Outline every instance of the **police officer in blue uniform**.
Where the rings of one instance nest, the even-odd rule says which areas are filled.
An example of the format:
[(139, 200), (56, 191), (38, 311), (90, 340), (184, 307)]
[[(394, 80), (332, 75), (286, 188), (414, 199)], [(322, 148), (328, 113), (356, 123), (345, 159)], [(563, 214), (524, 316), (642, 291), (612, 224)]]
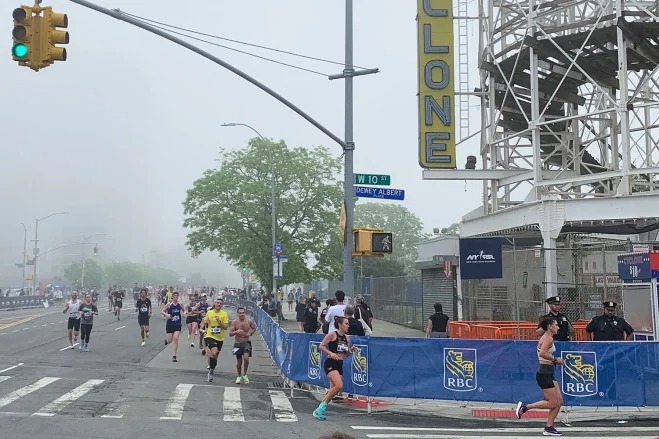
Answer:
[(621, 341), (633, 339), (633, 328), (622, 318), (614, 315), (618, 303), (611, 301), (607, 301), (603, 303), (604, 310), (603, 314), (593, 318), (586, 328), (586, 332), (590, 334), (593, 341)]
[(555, 318), (559, 326), (559, 330), (553, 337), (555, 341), (566, 341), (575, 340), (575, 331), (568, 317), (560, 312), (561, 301), (559, 296), (552, 296), (545, 300), (550, 309), (549, 313), (540, 317), (540, 322), (538, 325), (537, 335), (540, 336), (543, 332), (541, 328), (541, 323), (545, 318), (550, 317)]

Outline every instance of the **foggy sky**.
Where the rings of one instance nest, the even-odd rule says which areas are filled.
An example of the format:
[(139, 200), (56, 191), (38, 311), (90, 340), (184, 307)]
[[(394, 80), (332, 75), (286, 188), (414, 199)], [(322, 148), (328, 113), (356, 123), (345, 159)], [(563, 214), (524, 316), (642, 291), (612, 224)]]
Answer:
[[(71, 214), (47, 219), (39, 225), (42, 250), (95, 233), (108, 233), (97, 239), (105, 259), (139, 261), (153, 250), (179, 255), (180, 266), (170, 266), (184, 276), (197, 270), (207, 277), (220, 277), (225, 284), (239, 284), (239, 273), (214, 255), (192, 260), (185, 250), (182, 202), (193, 181), (216, 162), (218, 148), (241, 149), (254, 134), (244, 127), (221, 128), (223, 122), (250, 123), (266, 137), (285, 140), (289, 146), (325, 145), (340, 155), (340, 147), (304, 120), (252, 85), (193, 53), (139, 29), (64, 0), (50, 0), (43, 3), (68, 14), (71, 42), (67, 47), (69, 59), (36, 73), (10, 60), (11, 10), (21, 3), (4, 2), (0, 33), (5, 35), (6, 54), (0, 58), (0, 87), (4, 157), (0, 177), (4, 189), (4, 214), (0, 219), (0, 285), (6, 286), (8, 277), (20, 280), (20, 270), (12, 266), (21, 260), (24, 221), (32, 239), (35, 219), (63, 209)], [(355, 5), (355, 65), (380, 69), (382, 73), (355, 78), (355, 172), (391, 174), (393, 188), (406, 189), (404, 205), (420, 217), (427, 231), (453, 223), (481, 202), (481, 182), (423, 182), (417, 156), (418, 146), (416, 0), (356, 0)], [(344, 3), (336, 0), (218, 1), (196, 5), (178, 0), (97, 0), (99, 4), (186, 28), (337, 61), (344, 61)], [(203, 48), (252, 75), (284, 95), (342, 138), (344, 117), (343, 83), (200, 43)], [(331, 74), (341, 73), (343, 67), (287, 57), (242, 46), (232, 46)], [(467, 154), (478, 154), (475, 141), (458, 149), (458, 167), (462, 167)], [(477, 72), (472, 62), (471, 83), (477, 83)], [(478, 120), (478, 103), (474, 100), (473, 119)], [(81, 251), (74, 247), (66, 252), (72, 258)], [(471, 32), (475, 50), (477, 35)]]

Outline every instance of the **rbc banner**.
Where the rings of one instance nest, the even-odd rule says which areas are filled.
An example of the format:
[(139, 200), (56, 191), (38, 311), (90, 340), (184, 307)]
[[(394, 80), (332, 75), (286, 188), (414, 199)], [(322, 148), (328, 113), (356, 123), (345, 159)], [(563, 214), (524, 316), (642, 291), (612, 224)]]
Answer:
[[(350, 336), (351, 342), (358, 350), (343, 362), (343, 392), (374, 397), (394, 397), (486, 402), (532, 402), (544, 399), (535, 379), (538, 365), (535, 341), (441, 339), (372, 337)], [(659, 405), (659, 342), (557, 342), (555, 356), (563, 358), (565, 365), (556, 367), (554, 377), (563, 392), (566, 406), (631, 406), (635, 407)], [(262, 310), (252, 303), (240, 301), (251, 312), (275, 362), (284, 375), (291, 380), (329, 388), (329, 383), (323, 369), (325, 357), (318, 348), (324, 334), (286, 333)]]
[(502, 242), (501, 238), (461, 238), (459, 241), (460, 253), (460, 271), (462, 279), (497, 279), (502, 278)]

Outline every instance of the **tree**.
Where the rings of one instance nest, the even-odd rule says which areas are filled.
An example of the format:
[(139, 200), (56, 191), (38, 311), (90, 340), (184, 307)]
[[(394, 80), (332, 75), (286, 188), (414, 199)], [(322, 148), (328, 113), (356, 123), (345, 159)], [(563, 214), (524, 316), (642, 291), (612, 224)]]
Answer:
[[(385, 256), (384, 258), (364, 257), (359, 257), (355, 258), (355, 273), (357, 273), (359, 277), (390, 277), (403, 276), (407, 274), (404, 265), (400, 259), (396, 259), (390, 256)], [(355, 285), (359, 285), (358, 281)]]
[(453, 223), (447, 228), (442, 228), (441, 231), (442, 234), (446, 234), (458, 236), (459, 234), (459, 224), (457, 223)]
[[(367, 203), (362, 204), (358, 203), (355, 207), (355, 227), (378, 227), (393, 233), (393, 251), (390, 258), (402, 264), (405, 273), (410, 274), (415, 272), (415, 262), (417, 258), (417, 245), (425, 236), (422, 231), (423, 226), (419, 218), (405, 207), (399, 204)], [(373, 260), (372, 264), (389, 264), (385, 259), (378, 262)]]
[[(93, 259), (85, 259), (85, 276), (84, 283), (87, 289), (93, 286), (99, 287), (103, 284), (105, 277), (104, 271)], [(82, 277), (82, 268), (80, 262), (74, 262), (64, 269), (64, 277), (73, 286), (80, 289)]]
[(341, 159), (333, 157), (326, 148), (318, 146), (311, 148), (289, 148), (284, 141), (276, 142), (256, 138), (250, 140), (247, 147), (237, 151), (221, 152), (219, 168), (207, 170), (200, 179), (195, 181), (183, 204), (185, 215), (184, 226), (189, 229), (187, 243), (193, 252), (217, 251), (238, 267), (249, 264), (250, 268), (265, 285), (271, 288), (272, 269), (271, 216), (271, 157), (276, 179), (276, 240), (282, 243), (289, 262), (284, 263), (284, 278), (280, 285), (308, 281), (320, 275), (334, 277), (341, 273), (341, 259), (330, 257), (338, 245), (338, 217), (340, 202), (342, 198), (342, 183), (336, 179), (341, 169)]

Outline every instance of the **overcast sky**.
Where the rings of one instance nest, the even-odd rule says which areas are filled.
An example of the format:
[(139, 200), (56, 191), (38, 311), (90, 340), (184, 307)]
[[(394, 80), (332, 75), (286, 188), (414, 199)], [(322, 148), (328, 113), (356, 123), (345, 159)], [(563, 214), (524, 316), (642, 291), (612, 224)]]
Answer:
[[(181, 254), (183, 276), (194, 270), (209, 272), (211, 266), (226, 274), (226, 283), (238, 283), (238, 272), (210, 256), (194, 262), (185, 254), (182, 203), (187, 188), (217, 159), (218, 148), (242, 148), (254, 133), (242, 127), (221, 128), (223, 122), (249, 123), (267, 137), (285, 140), (289, 146), (326, 145), (341, 155), (339, 146), (290, 110), (244, 80), (197, 55), (152, 34), (64, 0), (52, 0), (43, 3), (68, 14), (71, 43), (67, 47), (69, 59), (36, 73), (16, 65), (9, 55), (13, 3), (3, 1), (5, 19), (0, 20), (0, 34), (7, 35), (5, 56), (0, 59), (3, 146), (2, 181), (5, 213), (1, 218), (2, 284), (9, 274), (21, 274), (10, 265), (21, 260), (24, 221), (32, 239), (35, 219), (63, 209), (71, 214), (49, 219), (39, 224), (42, 250), (84, 235), (108, 233), (98, 240), (106, 258), (137, 260), (153, 251)], [(393, 187), (407, 191), (404, 205), (420, 217), (427, 231), (449, 225), (482, 202), (481, 183), (423, 181), (418, 163), (416, 0), (356, 0), (355, 5), (355, 65), (381, 69), (380, 73), (355, 79), (355, 172), (391, 174)], [(344, 56), (344, 2), (335, 0), (220, 1), (197, 3), (174, 0), (97, 0), (98, 4), (194, 30), (341, 62)], [(344, 131), (344, 83), (220, 48), (200, 43), (202, 47), (273, 87), (342, 138)], [(342, 72), (342, 66), (308, 61), (231, 44), (235, 47), (329, 74)], [(466, 155), (477, 153), (475, 142), (458, 149), (458, 167), (463, 167)], [(478, 130), (479, 106), (474, 99), (471, 132)], [(475, 23), (469, 24), (476, 53)], [(471, 82), (477, 82), (477, 70), (472, 62)]]

